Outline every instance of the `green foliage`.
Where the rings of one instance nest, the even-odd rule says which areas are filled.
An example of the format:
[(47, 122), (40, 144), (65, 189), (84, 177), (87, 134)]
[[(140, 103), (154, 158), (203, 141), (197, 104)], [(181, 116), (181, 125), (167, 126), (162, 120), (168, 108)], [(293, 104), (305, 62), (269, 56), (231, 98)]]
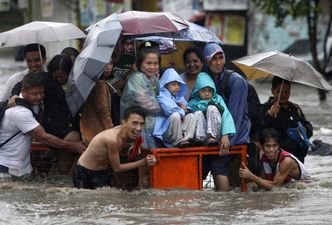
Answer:
[(305, 17), (314, 15), (317, 16), (319, 10), (318, 6), (319, 0), (252, 0), (258, 8), (262, 9), (266, 14), (274, 16), (276, 19), (276, 24), (277, 26), (281, 26), (284, 22), (286, 17), (290, 16), (294, 19), (296, 19), (300, 17)]

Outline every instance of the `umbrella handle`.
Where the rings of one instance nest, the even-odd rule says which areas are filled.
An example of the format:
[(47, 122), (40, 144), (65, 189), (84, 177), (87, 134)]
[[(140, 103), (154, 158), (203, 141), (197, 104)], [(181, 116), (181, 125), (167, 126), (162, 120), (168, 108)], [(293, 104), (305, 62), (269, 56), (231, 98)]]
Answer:
[[(280, 99), (283, 86), (284, 82), (284, 79), (282, 79), (281, 87), (279, 92), (278, 97), (277, 103), (279, 104)], [(277, 114), (274, 114), (275, 119), (277, 116)]]
[(113, 87), (115, 86), (112, 86), (109, 82), (105, 80), (106, 82), (109, 86), (110, 88), (111, 86), (111, 90), (112, 88), (113, 93), (117, 93), (117, 90)]

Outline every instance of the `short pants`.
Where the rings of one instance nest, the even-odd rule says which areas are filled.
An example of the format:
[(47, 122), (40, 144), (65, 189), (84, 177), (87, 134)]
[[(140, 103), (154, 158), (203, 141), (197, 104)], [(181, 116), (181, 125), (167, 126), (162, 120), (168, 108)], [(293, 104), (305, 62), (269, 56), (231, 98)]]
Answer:
[(207, 176), (210, 171), (213, 176), (216, 176), (221, 175), (228, 176), (229, 173), (228, 166), (229, 168), (230, 156), (226, 156), (210, 155), (208, 156), (204, 156), (203, 159), (202, 164), (203, 169), (202, 173), (203, 175), (203, 179), (206, 179)]
[(73, 180), (74, 187), (78, 188), (91, 189), (95, 189), (99, 187), (111, 186), (110, 185), (111, 182), (109, 170), (108, 169), (104, 170), (91, 170), (84, 167), (80, 165), (76, 165), (76, 166), (74, 171)]
[(32, 172), (25, 174), (21, 176), (15, 176), (9, 173), (9, 168), (5, 166), (1, 165), (0, 166), (0, 180), (3, 181), (29, 181), (33, 178), (33, 174)]

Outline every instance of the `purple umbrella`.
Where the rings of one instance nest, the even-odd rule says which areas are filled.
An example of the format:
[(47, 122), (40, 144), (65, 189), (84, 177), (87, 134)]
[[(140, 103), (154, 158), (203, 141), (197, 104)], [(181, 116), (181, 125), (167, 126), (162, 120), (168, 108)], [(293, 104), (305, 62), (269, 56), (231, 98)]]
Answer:
[(177, 15), (171, 12), (155, 12), (133, 11), (129, 11), (124, 13), (118, 14), (118, 18), (123, 28), (122, 35), (139, 35), (159, 33), (178, 32), (188, 27), (187, 22)]

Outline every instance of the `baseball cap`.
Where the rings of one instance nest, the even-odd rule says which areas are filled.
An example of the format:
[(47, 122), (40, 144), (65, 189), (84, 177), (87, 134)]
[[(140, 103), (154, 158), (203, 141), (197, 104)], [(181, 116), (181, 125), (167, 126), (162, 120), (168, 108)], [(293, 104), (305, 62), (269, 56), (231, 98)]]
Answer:
[(210, 61), (215, 54), (220, 53), (224, 54), (224, 52), (220, 45), (219, 45), (215, 43), (209, 43), (204, 47), (203, 54), (205, 61), (206, 62)]

